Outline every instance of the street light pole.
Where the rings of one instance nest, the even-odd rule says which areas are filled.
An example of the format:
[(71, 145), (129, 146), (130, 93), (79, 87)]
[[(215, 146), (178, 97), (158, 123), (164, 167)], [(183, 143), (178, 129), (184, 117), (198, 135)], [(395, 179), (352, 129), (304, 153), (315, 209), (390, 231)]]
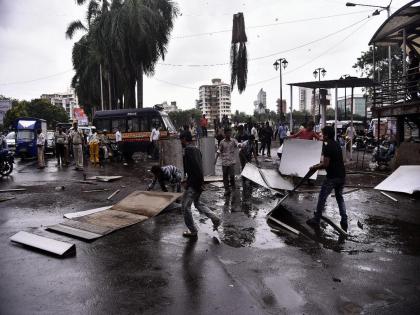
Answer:
[[(318, 80), (320, 83), (321, 77), (321, 73), (323, 77), (325, 76), (327, 71), (322, 67), (318, 68), (316, 68), (313, 72), (313, 74), (315, 78), (316, 79), (318, 75)], [(320, 91), (321, 89), (319, 87), (318, 92), (319, 96), (318, 98), (319, 102), (318, 106), (319, 118), (319, 124), (321, 124), (321, 98)]]
[[(347, 2), (346, 5), (347, 6), (349, 7), (362, 6), (368, 7), (379, 8), (387, 11), (387, 16), (389, 19), (390, 15), (390, 6), (392, 2), (392, 0), (391, 0), (387, 7), (383, 6), (371, 5), (357, 3)], [(392, 62), (391, 49), (391, 45), (389, 45), (388, 48), (388, 80), (391, 81), (392, 71)], [(378, 10), (376, 10), (373, 15), (375, 15), (379, 14)]]
[(273, 65), (276, 71), (279, 70), (280, 82), (280, 100), (279, 104), (280, 108), (280, 120), (282, 123), (283, 119), (282, 98), (282, 66), (285, 70), (286, 66), (287, 68), (288, 62), (285, 58), (280, 58), (274, 61)]

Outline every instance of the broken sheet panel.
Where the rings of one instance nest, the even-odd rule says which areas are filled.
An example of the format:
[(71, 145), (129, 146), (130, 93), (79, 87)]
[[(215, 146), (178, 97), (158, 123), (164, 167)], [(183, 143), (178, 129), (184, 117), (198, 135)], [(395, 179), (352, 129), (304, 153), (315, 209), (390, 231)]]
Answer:
[(241, 175), (258, 184), (259, 185), (264, 187), (268, 189), (285, 190), (292, 190), (293, 186), (291, 182), (281, 176), (276, 170), (270, 169), (260, 169), (251, 163), (247, 163), (244, 168)]
[(59, 241), (45, 237), (26, 232), (21, 231), (10, 237), (10, 241), (17, 243), (42, 250), (51, 253), (61, 256), (67, 253), (75, 248), (74, 244)]
[(373, 189), (380, 190), (390, 191), (397, 192), (401, 192), (409, 194), (412, 194), (416, 191), (420, 191), (420, 165), (404, 165), (406, 166), (401, 166), (397, 169), (389, 176)]
[[(299, 139), (288, 139), (284, 142), (283, 147), (282, 158), (281, 158), (279, 170), (282, 175), (289, 175), (301, 177), (304, 177), (309, 170), (310, 167), (320, 162), (322, 150), (322, 142), (320, 141), (305, 140)], [(309, 178), (313, 179), (317, 179), (317, 172)]]

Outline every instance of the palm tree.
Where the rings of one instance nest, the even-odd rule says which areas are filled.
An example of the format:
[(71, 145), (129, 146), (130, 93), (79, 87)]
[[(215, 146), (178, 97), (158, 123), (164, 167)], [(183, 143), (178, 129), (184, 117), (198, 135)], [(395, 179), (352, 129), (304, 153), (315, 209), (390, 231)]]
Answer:
[(143, 72), (147, 75), (153, 75), (155, 70), (155, 65), (160, 58), (164, 59), (169, 41), (169, 37), (173, 27), (173, 20), (178, 14), (178, 6), (170, 0), (127, 0), (123, 2), (118, 1), (120, 5), (115, 9), (111, 11), (111, 17), (112, 21), (111, 30), (112, 45), (116, 50), (115, 58), (120, 61), (119, 66), (120, 74), (124, 77), (126, 85), (124, 95), (129, 107), (135, 104), (135, 85), (137, 81), (138, 92), (137, 97), (139, 107), (143, 107)]

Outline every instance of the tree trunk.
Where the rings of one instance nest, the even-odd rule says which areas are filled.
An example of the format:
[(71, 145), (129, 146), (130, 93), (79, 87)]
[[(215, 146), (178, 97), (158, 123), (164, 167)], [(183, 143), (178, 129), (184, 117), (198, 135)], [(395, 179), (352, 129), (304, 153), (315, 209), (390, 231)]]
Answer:
[(137, 108), (143, 108), (143, 70), (142, 65), (140, 65), (137, 80)]
[(135, 80), (133, 80), (126, 89), (126, 90), (124, 94), (124, 108), (134, 108), (136, 107), (135, 92)]

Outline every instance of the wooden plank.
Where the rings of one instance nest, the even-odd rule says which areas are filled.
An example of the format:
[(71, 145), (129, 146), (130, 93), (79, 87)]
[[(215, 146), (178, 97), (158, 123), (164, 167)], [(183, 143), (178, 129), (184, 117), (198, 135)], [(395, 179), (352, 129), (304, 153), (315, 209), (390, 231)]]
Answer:
[(102, 237), (102, 235), (79, 229), (73, 227), (67, 226), (60, 224), (55, 224), (57, 225), (48, 226), (47, 229), (48, 230), (76, 237), (84, 240), (88, 240), (88, 241), (96, 239)]
[(115, 191), (106, 199), (109, 200), (110, 200), (116, 195), (120, 192), (120, 189), (119, 189)]
[(15, 197), (0, 197), (0, 202), (2, 202), (10, 200), (17, 198)]
[(21, 231), (10, 237), (10, 241), (21, 244), (55, 254), (61, 256), (76, 248), (75, 247), (75, 244), (68, 243), (60, 241), (22, 231)]

